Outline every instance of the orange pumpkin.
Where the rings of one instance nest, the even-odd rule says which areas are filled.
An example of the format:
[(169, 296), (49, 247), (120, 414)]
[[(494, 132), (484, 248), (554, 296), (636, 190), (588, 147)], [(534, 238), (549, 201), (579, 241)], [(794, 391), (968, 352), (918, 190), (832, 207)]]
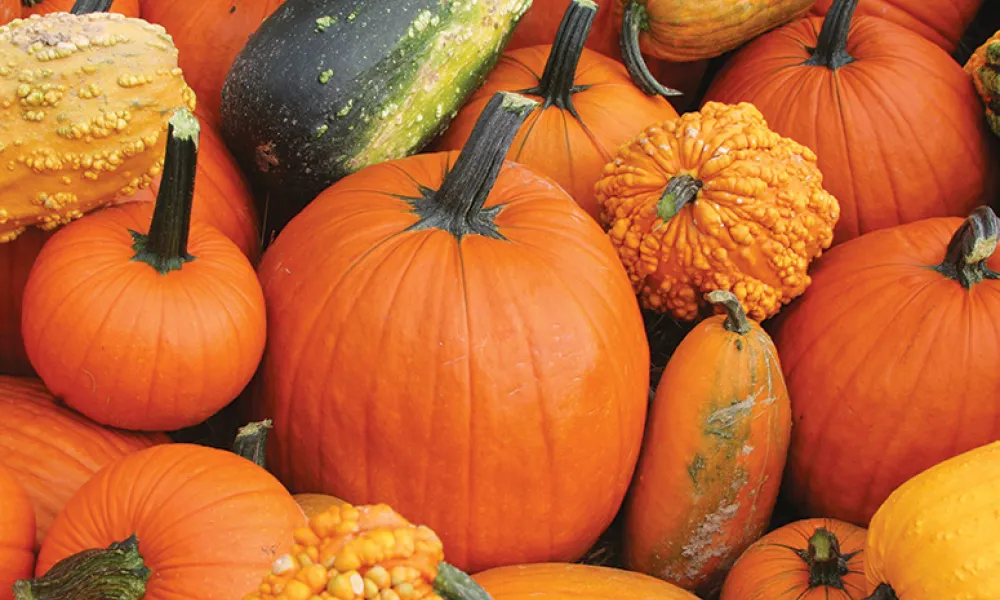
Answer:
[(52, 234), (36, 229), (32, 229), (25, 232), (14, 241), (0, 245), (0, 374), (20, 376), (26, 376), (34, 373), (26, 354), (21, 333), (22, 303), (24, 288), (31, 268), (44, 243)]
[[(236, 245), (213, 227), (190, 221), (197, 155), (198, 120), (183, 108), (170, 119), (164, 177), (155, 206), (145, 203), (110, 208), (61, 229), (43, 248), (25, 286), (22, 330), (28, 357), (47, 387), (70, 406), (101, 424), (135, 430), (171, 431), (200, 423), (236, 398), (250, 380), (262, 355), (266, 330), (263, 297), (254, 269)], [(53, 335), (61, 336), (62, 344), (52, 344)]]
[[(74, 5), (77, 0), (19, 0), (23, 5), (23, 15), (25, 18), (34, 14), (43, 15), (55, 12), (68, 12), (73, 9)], [(114, 0), (107, 12), (119, 13), (129, 17), (135, 18), (140, 17), (139, 0)]]
[(625, 525), (625, 556), (628, 567), (705, 595), (717, 591), (728, 571), (740, 554), (766, 531), (776, 501), (787, 454), (791, 424), (791, 408), (776, 349), (767, 333), (756, 323), (747, 319), (736, 296), (723, 290), (708, 293), (708, 300), (726, 311), (699, 323), (674, 351), (664, 371), (651, 408), (636, 475), (627, 502)]
[(71, 590), (79, 597), (97, 598), (112, 586), (133, 592), (119, 597), (137, 600), (173, 600), (179, 598), (204, 598), (235, 599), (256, 590), (261, 575), (277, 557), (291, 551), (294, 531), (306, 523), (306, 518), (286, 490), (267, 471), (228, 451), (190, 444), (164, 444), (132, 454), (102, 470), (80, 488), (59, 514), (40, 548), (35, 579), (18, 584), (32, 591), (32, 600), (63, 600)]
[(33, 505), (37, 531), (36, 550), (40, 545), (56, 515), (75, 492), (98, 471), (122, 457), (157, 444), (169, 443), (170, 439), (162, 433), (143, 434), (105, 428), (58, 404), (41, 382), (35, 379), (0, 377), (0, 457), (0, 464), (15, 476), (27, 492)]
[(35, 536), (35, 518), (31, 502), (26, 492), (10, 472), (0, 465), (0, 600), (14, 600), (12, 588), (17, 580), (31, 576), (35, 562), (33, 548)]
[(697, 597), (687, 591), (655, 578), (639, 573), (606, 567), (569, 563), (542, 563), (515, 565), (491, 569), (474, 574), (472, 578), (486, 590), (494, 600), (577, 600), (584, 598), (591, 600), (622, 600), (639, 597), (644, 600), (697, 600)]
[(610, 59), (584, 48), (591, 24), (598, 10), (590, 0), (573, 0), (565, 15), (554, 45), (526, 48), (503, 55), (483, 86), (479, 88), (457, 115), (437, 147), (446, 150), (460, 150), (466, 143), (481, 112), (495, 93), (501, 91), (517, 91), (540, 100), (541, 104), (528, 118), (515, 139), (507, 158), (552, 179), (566, 190), (596, 221), (601, 210), (594, 195), (594, 184), (600, 177), (604, 165), (611, 161), (617, 148), (648, 124), (674, 118), (678, 115), (663, 97), (651, 97), (634, 87), (624, 67)]
[(861, 600), (867, 596), (868, 587), (865, 576), (864, 563), (865, 530), (848, 523), (831, 519), (808, 519), (787, 524), (763, 536), (741, 555), (726, 579), (720, 600)]
[(774, 332), (793, 405), (794, 424), (786, 484), (790, 499), (806, 516), (827, 516), (864, 526), (893, 490), (918, 473), (950, 457), (1000, 437), (1000, 407), (990, 399), (1000, 397), (1000, 338), (992, 333), (1000, 304), (1000, 258), (993, 256), (1000, 228), (993, 210), (982, 206), (964, 221), (956, 217), (930, 219), (870, 233), (835, 248), (815, 265), (811, 290), (783, 314)]
[(754, 103), (774, 130), (814, 150), (826, 186), (841, 204), (841, 217), (835, 229), (834, 245), (870, 231), (936, 216), (964, 216), (981, 203), (993, 198), (1000, 172), (994, 166), (1000, 162), (982, 115), (982, 108), (969, 78), (951, 56), (924, 38), (880, 18), (853, 15), (858, 0), (836, 0), (825, 20), (805, 18), (753, 41), (728, 61), (705, 95), (709, 101)]
[(454, 565), (471, 571), (524, 561), (577, 560), (598, 539), (618, 510), (634, 470), (648, 403), (649, 351), (638, 306), (614, 251), (600, 227), (561, 189), (521, 165), (503, 161), (518, 128), (537, 103), (515, 94), (500, 93), (488, 104), (462, 153), (424, 154), (371, 166), (334, 184), (293, 219), (266, 252), (259, 270), (268, 306), (268, 343), (259, 378), (257, 415), (273, 418), (268, 465), (293, 492), (327, 493), (359, 505), (377, 499), (439, 532)]
[(0, 25), (5, 24), (17, 18), (21, 18), (21, 0), (2, 0), (0, 3)]

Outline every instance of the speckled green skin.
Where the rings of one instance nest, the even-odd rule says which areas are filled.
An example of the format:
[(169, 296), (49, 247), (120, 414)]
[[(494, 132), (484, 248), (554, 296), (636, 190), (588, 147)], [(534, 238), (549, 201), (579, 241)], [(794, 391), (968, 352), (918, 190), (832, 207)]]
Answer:
[(366, 166), (416, 153), (443, 129), (496, 62), (520, 18), (531, 4), (531, 0), (287, 0), (253, 35), (232, 66), (223, 90), (222, 117), (225, 138), (242, 166), (270, 197), (266, 209), (269, 228), (279, 227), (331, 183)]

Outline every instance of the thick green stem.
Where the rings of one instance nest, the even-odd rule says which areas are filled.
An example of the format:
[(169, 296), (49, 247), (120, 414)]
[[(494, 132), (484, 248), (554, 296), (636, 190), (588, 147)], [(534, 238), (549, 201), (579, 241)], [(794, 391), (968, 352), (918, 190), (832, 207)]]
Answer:
[(899, 600), (899, 599), (890, 585), (883, 583), (878, 585), (872, 594), (864, 600)]
[(841, 553), (839, 541), (835, 534), (821, 527), (816, 529), (808, 541), (808, 545), (806, 551), (799, 551), (800, 557), (809, 565), (810, 578), (809, 587), (831, 587), (843, 590), (843, 577), (847, 575), (849, 571), (848, 563), (856, 553), (845, 555)]
[(113, 0), (77, 0), (71, 10), (71, 14), (85, 14), (99, 12), (108, 12), (113, 4)]
[(680, 91), (666, 87), (659, 83), (649, 70), (641, 51), (640, 44), (640, 32), (649, 30), (648, 15), (645, 5), (633, 0), (624, 10), (619, 42), (624, 64), (633, 81), (637, 87), (647, 94), (652, 95), (659, 95), (667, 97), (683, 95)]
[(732, 292), (724, 290), (714, 290), (706, 295), (707, 300), (714, 305), (721, 306), (725, 309), (727, 316), (724, 322), (724, 328), (729, 331), (743, 335), (747, 334), (751, 329), (750, 323), (742, 306), (739, 300)]
[(1000, 275), (987, 267), (987, 261), (995, 253), (1000, 235), (1000, 223), (994, 211), (989, 206), (980, 206), (969, 215), (953, 236), (947, 248), (944, 261), (936, 267), (937, 271), (957, 281), (964, 287), (968, 289), (986, 279), (1000, 279)]
[(438, 191), (428, 191), (425, 197), (413, 199), (414, 211), (422, 218), (410, 228), (414, 230), (433, 228), (447, 231), (460, 240), (466, 235), (476, 234), (498, 239), (504, 239), (493, 222), (501, 207), (483, 208), (502, 168), (505, 158), (521, 125), (527, 117), (540, 103), (513, 92), (498, 92), (491, 98), (475, 125), (462, 151)]
[(671, 178), (657, 203), (657, 217), (666, 222), (678, 214), (682, 208), (695, 199), (703, 186), (702, 182), (687, 174), (681, 174)]
[(438, 566), (438, 575), (434, 583), (434, 591), (445, 600), (492, 600), (492, 596), (467, 574), (459, 569), (445, 562), (441, 562)]
[(163, 172), (150, 227), (147, 234), (130, 231), (133, 238), (134, 260), (145, 262), (162, 274), (182, 268), (183, 264), (196, 258), (187, 252), (196, 172), (200, 127), (197, 119), (186, 107), (177, 111), (169, 122)]
[(599, 6), (592, 0), (572, 0), (564, 15), (552, 46), (543, 74), (537, 87), (527, 90), (521, 93), (543, 97), (542, 109), (555, 106), (568, 111), (575, 117), (579, 118), (572, 102), (572, 95), (581, 89), (574, 86), (576, 71)]
[(805, 62), (809, 65), (820, 66), (835, 70), (857, 60), (848, 53), (847, 46), (851, 23), (859, 0), (834, 0), (824, 20), (818, 39), (817, 44), (810, 59)]
[(13, 585), (14, 600), (141, 600), (145, 595), (147, 582), (151, 574), (139, 552), (137, 538), (134, 534), (124, 541), (112, 543), (108, 548), (86, 550), (57, 562), (44, 576), (35, 579), (18, 581)]
[(232, 451), (236, 454), (253, 462), (262, 468), (266, 468), (266, 446), (268, 431), (273, 426), (270, 419), (257, 422), (252, 422), (242, 427), (238, 431), (234, 441)]

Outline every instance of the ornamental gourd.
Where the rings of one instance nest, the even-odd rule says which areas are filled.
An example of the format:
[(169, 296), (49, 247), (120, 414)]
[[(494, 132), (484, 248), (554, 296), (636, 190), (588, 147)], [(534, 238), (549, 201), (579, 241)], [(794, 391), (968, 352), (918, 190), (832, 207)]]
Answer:
[(868, 585), (875, 590), (868, 600), (937, 600), (947, 598), (961, 598), (967, 600), (993, 600), (1000, 597), (1000, 579), (996, 575), (996, 567), (1000, 562), (1000, 546), (997, 542), (998, 525), (997, 498), (1000, 493), (1000, 441), (973, 449), (936, 465), (910, 479), (893, 492), (879, 508), (872, 520), (867, 534), (865, 569)]
[(994, 197), (1000, 173), (995, 167), (999, 160), (982, 117), (982, 108), (967, 75), (949, 54), (917, 34), (873, 16), (852, 16), (859, 0), (836, 0), (825, 19), (803, 19), (754, 40), (727, 62), (705, 95), (709, 101), (754, 103), (775, 131), (807, 146), (817, 154), (826, 187), (841, 203), (841, 217), (835, 230), (834, 245), (870, 231), (937, 216), (964, 216), (980, 204)]
[(156, 445), (171, 442), (167, 436), (160, 433), (146, 434), (105, 428), (58, 403), (39, 380), (31, 378), (0, 377), (0, 452), (0, 464), (15, 476), (27, 492), (33, 505), (37, 530), (36, 551), (55, 517), (74, 493), (99, 470), (129, 454)]
[(0, 105), (0, 144), (4, 176), (0, 181), (0, 243), (10, 241), (31, 225), (51, 230), (110, 202), (117, 194), (130, 195), (147, 185), (162, 169), (167, 120), (176, 107), (194, 108), (195, 98), (177, 66), (177, 52), (164, 28), (114, 13), (71, 14), (54, 13), (41, 18), (18, 20), (0, 28), (0, 64), (20, 76), (0, 79), (0, 96), (16, 100)]
[(28, 376), (34, 373), (24, 349), (21, 327), (23, 292), (31, 268), (45, 241), (52, 235), (34, 228), (23, 233), (14, 241), (0, 244), (0, 375)]
[(712, 291), (706, 298), (726, 312), (700, 322), (676, 348), (665, 369), (653, 400), (635, 478), (627, 500), (624, 527), (625, 562), (627, 566), (711, 598), (740, 554), (766, 531), (778, 494), (789, 442), (791, 409), (776, 348), (759, 324), (747, 319), (737, 298), (729, 291)]
[(1000, 136), (1000, 80), (1000, 31), (998, 31), (974, 51), (964, 66), (964, 70), (972, 79), (977, 92), (985, 107), (986, 120), (991, 130), (996, 136)]
[(155, 206), (147, 202), (111, 207), (61, 229), (43, 248), (25, 285), (22, 330), (29, 359), (46, 386), (69, 406), (101, 424), (135, 430), (172, 431), (200, 423), (235, 399), (250, 381), (262, 355), (266, 332), (264, 298), (252, 265), (235, 244), (214, 227), (191, 220), (199, 128), (198, 120), (184, 108), (170, 118), (163, 180)]
[(286, 490), (266, 470), (230, 452), (203, 446), (177, 443), (152, 447), (130, 455), (100, 471), (77, 491), (57, 517), (42, 544), (35, 572), (37, 579), (20, 581), (15, 589), (17, 600), (57, 600), (113, 597), (119, 600), (236, 599), (255, 590), (262, 574), (276, 558), (292, 550), (292, 533), (306, 523), (306, 518)]
[(981, 207), (966, 219), (935, 218), (877, 231), (837, 247), (817, 263), (810, 292), (781, 316), (774, 333), (793, 405), (794, 428), (785, 483), (790, 501), (806, 516), (828, 516), (863, 526), (894, 489), (923, 470), (950, 457), (1000, 437), (1000, 406), (990, 399), (1000, 397), (1000, 339), (993, 333), (1000, 304), (1000, 258), (993, 256), (1000, 226), (991, 208)]
[(645, 574), (613, 568), (572, 563), (536, 563), (500, 567), (476, 573), (472, 577), (495, 600), (578, 600), (583, 597), (592, 600), (633, 600), (639, 598), (646, 600), (697, 600), (696, 596), (683, 589)]
[(13, 600), (12, 587), (17, 580), (31, 576), (34, 568), (34, 558), (33, 545), (35, 537), (35, 519), (30, 498), (11, 472), (0, 466), (0, 600)]
[(537, 102), (507, 92), (493, 96), (462, 152), (426, 154), (368, 167), (329, 188), (291, 221), (265, 253), (259, 272), (268, 306), (268, 340), (255, 401), (258, 416), (274, 418), (268, 465), (293, 492), (327, 493), (359, 505), (377, 498), (439, 533), (455, 566), (473, 571), (514, 562), (579, 559), (610, 524), (630, 482), (641, 442), (648, 400), (649, 351), (639, 309), (623, 271), (602, 229), (560, 188), (521, 165), (503, 160), (518, 129)]
[(598, 8), (591, 0), (573, 0), (565, 14), (554, 44), (523, 49), (505, 54), (484, 83), (460, 111), (437, 146), (442, 150), (459, 150), (465, 145), (480, 114), (494, 93), (501, 91), (516, 91), (540, 100), (541, 104), (526, 120), (514, 141), (508, 158), (552, 179), (566, 190), (595, 220), (599, 218), (600, 207), (594, 196), (594, 184), (600, 177), (603, 166), (610, 161), (619, 146), (648, 124), (676, 118), (678, 114), (663, 97), (651, 97), (634, 87), (625, 69), (613, 60), (583, 48)]
[(683, 320), (696, 320), (705, 305), (703, 294), (718, 289), (734, 292), (750, 318), (760, 321), (777, 313), (783, 305), (803, 293), (810, 283), (807, 267), (831, 243), (839, 212), (838, 200), (824, 190), (824, 178), (817, 167), (815, 154), (808, 148), (771, 130), (759, 111), (751, 104), (727, 105), (709, 102), (701, 110), (649, 127), (620, 148), (614, 162), (607, 165), (595, 189), (610, 236), (644, 306)]
[[(70, 12), (74, 7), (76, 0), (17, 0), (23, 4), (23, 17), (27, 18), (34, 14), (40, 15), (44, 15), (55, 12)], [(136, 18), (140, 17), (139, 0), (114, 0), (111, 5), (106, 12), (120, 13), (128, 17)]]
[(768, 533), (748, 548), (740, 557), (731, 570), (722, 589), (720, 600), (861, 600), (866, 597), (868, 588), (864, 572), (864, 550), (866, 531), (851, 524), (831, 519), (808, 519), (790, 523)]

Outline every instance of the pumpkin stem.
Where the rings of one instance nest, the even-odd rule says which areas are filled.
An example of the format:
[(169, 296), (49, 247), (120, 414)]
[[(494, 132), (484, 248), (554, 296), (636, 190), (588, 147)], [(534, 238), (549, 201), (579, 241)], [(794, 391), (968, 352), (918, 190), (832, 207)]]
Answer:
[(834, 533), (822, 527), (818, 527), (809, 539), (807, 549), (796, 551), (803, 560), (808, 564), (810, 576), (809, 588), (824, 587), (843, 588), (842, 578), (849, 573), (848, 563), (857, 553), (843, 555), (840, 549), (839, 540)]
[(890, 585), (883, 583), (878, 585), (871, 595), (863, 600), (899, 600), (899, 599)]
[(267, 432), (274, 425), (270, 419), (257, 422), (252, 422), (239, 428), (233, 444), (232, 452), (253, 462), (259, 466), (265, 468)]
[(823, 66), (835, 70), (857, 60), (848, 53), (847, 46), (852, 19), (859, 0), (834, 0), (825, 18), (812, 55), (805, 64), (815, 66)]
[(641, 51), (639, 38), (640, 32), (649, 30), (649, 22), (648, 13), (645, 6), (636, 0), (632, 0), (625, 8), (620, 33), (620, 48), (625, 66), (630, 76), (637, 87), (648, 95), (675, 96), (684, 95), (680, 91), (666, 87), (659, 83), (649, 70)]
[(597, 4), (592, 0), (573, 0), (564, 14), (549, 55), (543, 74), (537, 87), (526, 90), (520, 93), (543, 97), (542, 109), (554, 106), (565, 110), (578, 119), (578, 115), (572, 101), (572, 94), (587, 88), (584, 86), (574, 86), (575, 76), (583, 50), (598, 9)]
[(151, 573), (139, 552), (137, 538), (135, 533), (126, 540), (113, 543), (105, 549), (89, 549), (68, 557), (56, 563), (44, 576), (35, 579), (18, 581), (13, 585), (14, 600), (92, 600), (98, 598), (105, 600), (141, 600), (145, 595), (147, 582)]
[[(71, 14), (77, 14), (75, 15), (102, 12), (107, 12), (110, 10), (113, 0), (76, 0), (76, 1), (70, 11)], [(36, 0), (36, 4), (41, 0)]]
[(162, 177), (148, 234), (143, 234), (129, 230), (134, 242), (133, 248), (136, 252), (132, 260), (144, 261), (163, 275), (181, 268), (183, 264), (196, 259), (187, 250), (194, 190), (200, 128), (198, 120), (187, 108), (180, 108), (168, 123), (168, 137)]
[(750, 323), (742, 306), (739, 300), (732, 292), (725, 290), (714, 290), (706, 295), (707, 300), (714, 305), (721, 306), (725, 309), (727, 316), (724, 322), (724, 328), (729, 331), (743, 335), (749, 333), (751, 329)]
[(459, 240), (468, 234), (476, 234), (497, 239), (505, 239), (499, 232), (493, 220), (503, 206), (483, 208), (498, 177), (506, 156), (521, 125), (539, 103), (514, 92), (497, 92), (490, 100), (477, 121), (469, 138), (454, 165), (446, 175), (439, 191), (426, 190), (424, 198), (416, 198), (411, 201), (415, 212), (422, 218), (408, 229), (415, 230), (435, 228), (449, 232)]
[(987, 260), (995, 253), (1000, 235), (1000, 223), (994, 211), (989, 206), (981, 206), (974, 210), (952, 237), (946, 251), (945, 260), (935, 269), (940, 273), (959, 282), (966, 290), (986, 279), (1000, 279), (1000, 274), (993, 271), (987, 266)]
[(467, 574), (459, 569), (445, 562), (441, 562), (438, 566), (438, 574), (434, 584), (434, 591), (445, 600), (493, 600), (488, 592), (484, 589)]
[(683, 207), (696, 198), (703, 185), (701, 181), (688, 174), (681, 174), (671, 178), (657, 203), (657, 217), (665, 222), (677, 215)]

